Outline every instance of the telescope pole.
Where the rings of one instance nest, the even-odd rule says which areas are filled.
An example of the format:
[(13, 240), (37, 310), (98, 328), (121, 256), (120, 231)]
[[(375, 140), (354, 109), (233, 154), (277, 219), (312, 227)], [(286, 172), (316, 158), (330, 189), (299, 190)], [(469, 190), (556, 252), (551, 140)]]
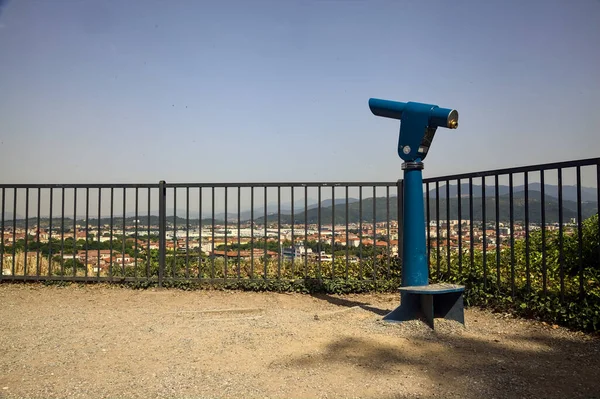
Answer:
[(422, 175), (423, 163), (419, 161), (414, 162), (405, 162), (401, 165), (404, 172), (404, 188), (403, 231), (402, 287), (413, 286), (421, 286), (428, 285), (429, 278), (428, 273), (428, 263), (426, 247), (426, 242)]
[[(426, 247), (426, 242), (422, 175), (423, 163), (418, 160), (403, 162), (402, 167), (404, 172), (403, 193), (403, 217), (402, 268), (402, 276), (401, 287), (428, 286), (428, 263)], [(401, 305), (385, 316), (383, 320), (399, 322), (416, 319), (421, 312), (422, 299), (415, 295), (401, 290)]]

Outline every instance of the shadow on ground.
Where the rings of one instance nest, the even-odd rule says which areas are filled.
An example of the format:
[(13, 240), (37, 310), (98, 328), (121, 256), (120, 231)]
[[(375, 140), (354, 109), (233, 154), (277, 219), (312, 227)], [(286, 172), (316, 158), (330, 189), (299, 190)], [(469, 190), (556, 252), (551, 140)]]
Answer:
[(363, 302), (356, 301), (340, 298), (325, 294), (312, 294), (312, 297), (322, 300), (326, 301), (337, 306), (353, 307), (357, 306), (364, 310), (368, 311), (380, 316), (383, 316), (389, 313), (391, 309), (383, 309), (375, 307), (370, 304)]
[[(566, 336), (555, 336), (547, 331), (531, 331), (488, 335), (481, 331), (431, 332), (427, 334), (405, 334), (401, 328), (389, 327), (399, 332), (396, 337), (393, 330), (383, 334), (373, 334), (373, 338), (368, 340), (354, 337), (335, 338), (317, 354), (304, 354), (293, 359), (289, 364), (293, 367), (346, 367), (350, 370), (360, 369), (365, 377), (386, 375), (399, 381), (408, 381), (406, 386), (410, 387), (411, 381), (424, 381), (422, 392), (415, 396), (423, 398), (435, 397), (482, 398), (600, 398), (600, 339), (581, 340)], [(329, 297), (324, 299), (340, 305), (363, 307), (361, 303)], [(398, 395), (389, 398), (416, 397), (399, 389)], [(378, 314), (386, 312), (375, 308), (370, 310)]]

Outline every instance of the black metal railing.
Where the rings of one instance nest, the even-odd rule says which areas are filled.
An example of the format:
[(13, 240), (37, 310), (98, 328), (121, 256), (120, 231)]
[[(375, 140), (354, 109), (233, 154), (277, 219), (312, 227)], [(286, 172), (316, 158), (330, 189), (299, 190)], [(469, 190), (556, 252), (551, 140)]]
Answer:
[(172, 184), (161, 182), (161, 192), (164, 199), (160, 215), (170, 214), (169, 205), (173, 208), (172, 215), (164, 219), (165, 242), (160, 249), (164, 262), (165, 279), (204, 280), (253, 279), (275, 280), (286, 279), (376, 279), (390, 277), (397, 268), (398, 236), (397, 223), (397, 182), (367, 183), (287, 183)]
[[(600, 158), (589, 159), (460, 174), (425, 179), (427, 235), (429, 247), (430, 275), (433, 280), (450, 280), (461, 281), (481, 279), (484, 288), (507, 292), (514, 297), (518, 291), (525, 293), (556, 294), (564, 301), (566, 297), (584, 297), (588, 288), (597, 288), (600, 259), (597, 233), (600, 228), (600, 221), (592, 218), (599, 213), (600, 183)], [(590, 187), (584, 187), (581, 180), (584, 175)], [(571, 183), (564, 183), (567, 175)], [(588, 226), (589, 234), (583, 236)]]
[[(2, 280), (29, 280), (108, 281), (120, 279), (133, 280), (151, 277), (151, 216), (149, 211), (158, 194), (158, 184), (41, 184), (37, 185), (19, 184), (15, 185), (0, 185), (1, 198), (0, 209), (0, 273)], [(140, 214), (141, 196), (147, 199), (146, 216)], [(121, 210), (115, 210), (115, 192), (122, 202)], [(138, 220), (144, 216), (148, 222), (142, 226)], [(132, 271), (128, 274), (124, 271), (128, 268)], [(139, 240), (143, 235), (145, 242)]]
[(378, 279), (391, 277), (398, 272), (397, 182), (370, 183), (275, 183), (173, 184), (162, 181), (157, 184), (103, 185), (0, 185), (1, 195), (0, 234), (2, 238), (0, 265), (3, 280), (127, 281), (172, 281), (176, 280), (281, 279)]
[[(192, 183), (56, 185), (0, 185), (0, 267), (2, 280), (141, 281), (205, 281), (252, 279), (275, 280), (317, 279), (343, 279), (372, 280), (398, 278), (400, 274), (401, 238), (402, 181), (395, 182), (307, 183)], [(484, 288), (507, 291), (513, 296), (520, 292), (555, 293), (561, 298), (582, 297), (598, 280), (593, 271), (600, 269), (600, 251), (596, 240), (589, 245), (588, 219), (597, 214), (600, 182), (600, 158), (589, 159), (428, 178), (424, 180), (429, 265), (431, 281), (480, 281)]]

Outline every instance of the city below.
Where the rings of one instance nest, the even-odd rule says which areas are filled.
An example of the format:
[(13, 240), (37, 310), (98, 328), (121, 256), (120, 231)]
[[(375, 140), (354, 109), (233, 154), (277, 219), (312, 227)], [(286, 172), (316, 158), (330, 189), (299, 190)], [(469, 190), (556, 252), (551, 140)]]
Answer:
[[(280, 254), (285, 260), (305, 257), (322, 261), (331, 261), (336, 252), (349, 255), (348, 260), (355, 263), (361, 255), (374, 254), (373, 247), (377, 256), (397, 257), (399, 248), (397, 221), (375, 223), (364, 222), (339, 225), (325, 224), (283, 224), (271, 223), (267, 225), (247, 222), (232, 226), (219, 225), (188, 228), (167, 223), (165, 249), (168, 254), (249, 259), (265, 256), (276, 257)], [(85, 225), (78, 224), (65, 227), (46, 226), (39, 228), (35, 225), (26, 229), (7, 224), (3, 228), (2, 234), (4, 274), (11, 274), (6, 266), (13, 261), (13, 253), (27, 253), (28, 262), (36, 262), (30, 258), (39, 259), (40, 248), (52, 242), (51, 249), (52, 255), (88, 263), (88, 267), (106, 269), (109, 264), (130, 265), (144, 262), (149, 250), (159, 250), (159, 225), (142, 225), (138, 219), (121, 226), (90, 224), (87, 229)], [(511, 240), (524, 239), (527, 233), (541, 228), (539, 224), (525, 225), (516, 221), (511, 231), (510, 223), (486, 223), (485, 229), (480, 221), (474, 222), (472, 227), (468, 221), (444, 220), (436, 227), (436, 221), (431, 221), (427, 233), (431, 248), (456, 250), (460, 247), (466, 252), (472, 247), (481, 251), (485, 241), (487, 250), (493, 251), (499, 246), (510, 246)], [(577, 226), (574, 219), (563, 225), (563, 230), (567, 235), (576, 230)], [(558, 222), (545, 225), (547, 230), (559, 230)], [(126, 251), (118, 252), (126, 244), (134, 250), (129, 256)], [(77, 241), (73, 242), (74, 235)]]

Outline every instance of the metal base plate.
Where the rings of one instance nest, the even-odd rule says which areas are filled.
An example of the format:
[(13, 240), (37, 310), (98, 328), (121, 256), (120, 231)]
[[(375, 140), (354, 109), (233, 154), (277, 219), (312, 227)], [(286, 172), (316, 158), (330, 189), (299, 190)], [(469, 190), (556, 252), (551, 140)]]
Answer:
[(419, 319), (424, 321), (434, 330), (434, 318), (439, 317), (460, 322), (464, 325), (464, 306), (463, 297), (464, 287), (455, 285), (445, 284), (432, 284), (432, 285), (413, 287), (401, 287), (401, 305), (395, 309), (384, 317), (383, 320), (394, 322), (400, 322)]

